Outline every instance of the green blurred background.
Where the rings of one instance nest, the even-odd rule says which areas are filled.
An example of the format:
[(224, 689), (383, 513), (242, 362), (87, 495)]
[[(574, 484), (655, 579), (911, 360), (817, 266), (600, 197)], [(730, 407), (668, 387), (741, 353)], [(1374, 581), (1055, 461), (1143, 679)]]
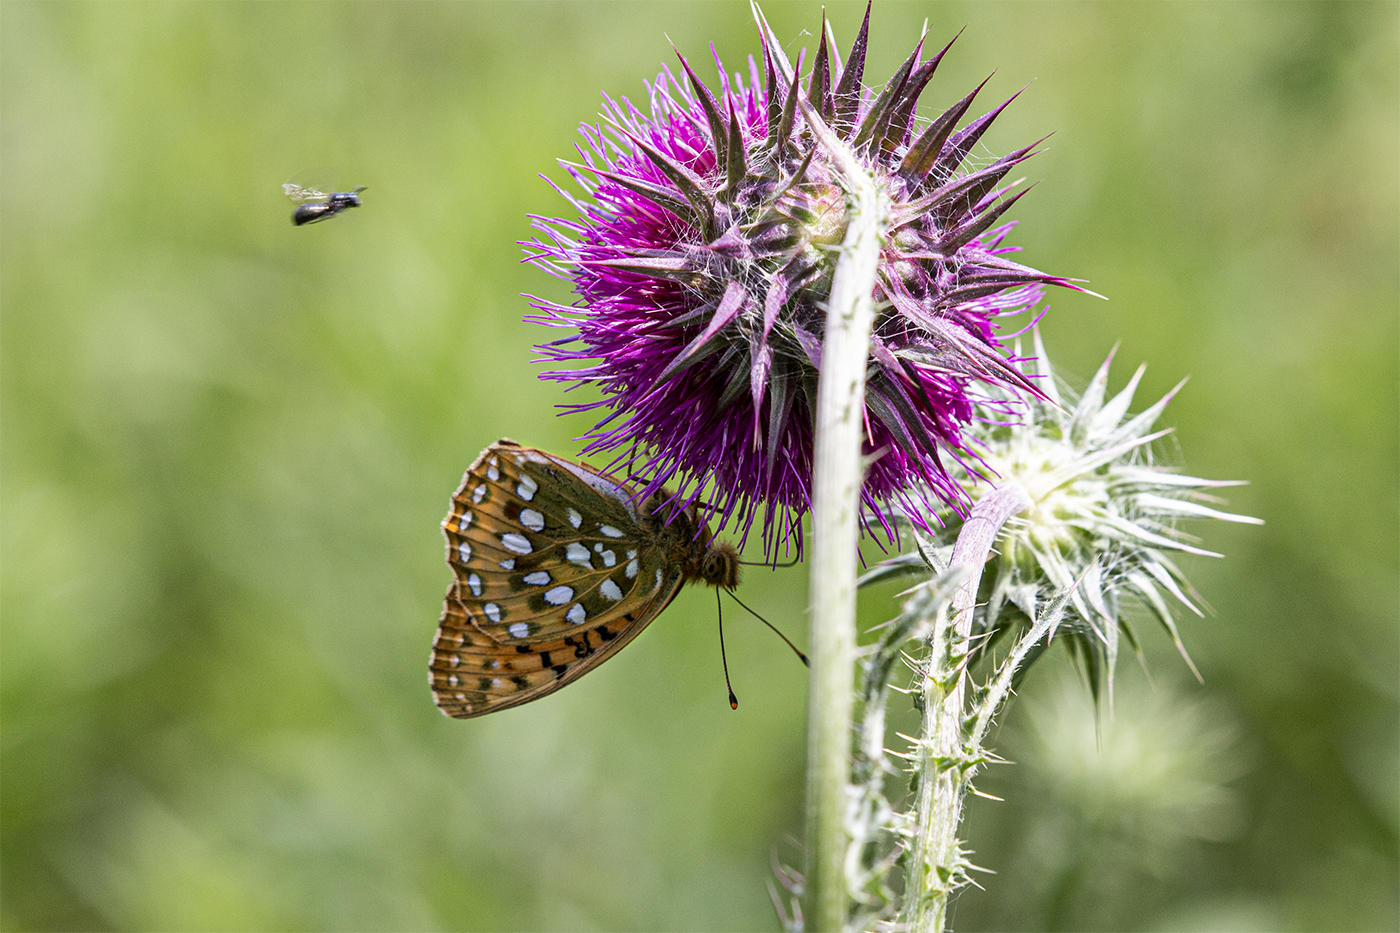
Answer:
[[(593, 675), (548, 700), (473, 722), (447, 721), (432, 707), (424, 671), (447, 574), (438, 526), (465, 465), (501, 434), (571, 455), (587, 421), (554, 416), (559, 387), (537, 381), (523, 291), (565, 298), (566, 287), (519, 262), (530, 213), (563, 214), (566, 205), (544, 182), (606, 92), (635, 98), (676, 46), (703, 63), (711, 40), (733, 69), (758, 48), (746, 4), (9, 4), (0, 5), (0, 280), (3, 411), (2, 895), (4, 929), (776, 929), (765, 889), (771, 855), (798, 865), (806, 673), (771, 635), (732, 612), (727, 644), (741, 709), (726, 705), (710, 596), (688, 591), (640, 641)], [(988, 136), (986, 153), (1055, 134), (1025, 173), (1042, 184), (1015, 209), (1026, 262), (1087, 280), (1111, 301), (1057, 293), (1043, 330), (1057, 364), (1083, 381), (1119, 339), (1115, 386), (1146, 359), (1142, 406), (1187, 374), (1193, 380), (1167, 413), (1191, 473), (1249, 480), (1229, 505), (1269, 524), (1199, 528), (1228, 559), (1186, 562), (1217, 617), (1182, 624), (1206, 685), (1198, 686), (1156, 631), (1146, 632), (1152, 684), (1130, 660), (1121, 670), (1117, 716), (1100, 731), (1061, 651), (1040, 662), (995, 741), (1017, 765), (997, 767), (979, 785), (1008, 802), (975, 801), (964, 829), (977, 863), (997, 871), (956, 902), (955, 929), (1395, 930), (1397, 923), (1397, 600), (1398, 31), (1395, 3), (876, 3), (867, 81), (883, 81), (913, 45), (925, 17), (937, 41), (967, 27), (926, 96), (929, 108), (950, 103), (994, 69), (988, 104), (1031, 84)], [(363, 210), (297, 230), (279, 185), (322, 165), (332, 185), (369, 185)], [(741, 596), (804, 641), (802, 568), (750, 574)], [(814, 43), (819, 6), (770, 2), (772, 24), (791, 49)], [(855, 33), (860, 7), (829, 5), (842, 45)], [(865, 596), (866, 625), (892, 613), (888, 588)], [(915, 728), (899, 703), (891, 727)]]

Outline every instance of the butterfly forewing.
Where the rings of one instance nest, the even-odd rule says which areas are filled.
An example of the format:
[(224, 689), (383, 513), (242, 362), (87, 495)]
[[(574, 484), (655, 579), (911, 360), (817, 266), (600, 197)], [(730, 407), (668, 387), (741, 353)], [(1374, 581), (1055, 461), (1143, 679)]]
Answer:
[(633, 488), (580, 466), (504, 440), (490, 446), (466, 474), (444, 525), (448, 558), (456, 579), (448, 591), (429, 674), (437, 703), (450, 716), (469, 717), (523, 703), (547, 694), (598, 665), (632, 639), (669, 603), (682, 583), (681, 568), (668, 565), (666, 553), (639, 522)]
[(531, 449), (493, 444), (467, 474), (444, 527), (448, 540), (448, 560), (458, 580), (457, 596), (470, 620), (485, 633), (504, 642), (544, 643), (582, 628), (594, 628), (623, 613), (619, 609), (648, 601), (665, 582), (665, 556), (639, 527), (626, 488), (614, 484), (596, 489), (546, 454)]

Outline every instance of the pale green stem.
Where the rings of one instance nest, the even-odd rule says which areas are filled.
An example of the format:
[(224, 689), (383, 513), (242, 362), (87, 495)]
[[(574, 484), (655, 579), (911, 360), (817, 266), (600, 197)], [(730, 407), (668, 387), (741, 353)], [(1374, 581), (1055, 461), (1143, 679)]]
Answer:
[(969, 742), (974, 748), (979, 747), (1002, 703), (1009, 693), (1016, 673), (1035, 644), (1052, 632), (1063, 614), (1062, 609), (1051, 610), (1047, 608), (1024, 635), (1018, 640), (1005, 660), (997, 668), (993, 679), (975, 715), (969, 734)]
[(863, 467), (861, 456), (866, 369), (874, 315), (873, 296), (882, 236), (888, 209), (879, 187), (850, 150), (803, 100), (806, 121), (832, 158), (847, 196), (847, 227), (830, 294), (820, 370), (814, 443), (813, 532), (809, 562), (811, 620), (807, 763), (806, 914), (809, 931), (841, 931), (846, 923), (850, 903), (844, 863), (847, 850), (846, 812), (851, 756), (856, 631), (855, 626), (858, 528)]
[(961, 529), (949, 566), (971, 568), (953, 595), (952, 622), (934, 635), (933, 648), (923, 683), (924, 727), (918, 768), (921, 776), (915, 810), (915, 830), (901, 919), (916, 933), (941, 933), (945, 926), (948, 898), (963, 871), (963, 858), (957, 837), (964, 792), (980, 761), (980, 752), (966, 733), (965, 684), (974, 604), (984, 566), (996, 537), (1008, 519), (1031, 506), (1030, 496), (1018, 482), (1002, 485), (978, 501)]

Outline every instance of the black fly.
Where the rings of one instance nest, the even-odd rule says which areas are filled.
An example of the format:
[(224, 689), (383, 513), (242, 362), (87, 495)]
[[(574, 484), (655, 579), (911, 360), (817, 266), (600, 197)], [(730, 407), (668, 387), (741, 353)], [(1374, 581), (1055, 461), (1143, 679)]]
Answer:
[(306, 202), (299, 205), (292, 216), (293, 223), (298, 226), (322, 221), (330, 218), (348, 208), (361, 206), (359, 192), (366, 190), (366, 186), (358, 186), (351, 192), (340, 192), (328, 194), (312, 189), (289, 183), (283, 185), (285, 194), (293, 200)]

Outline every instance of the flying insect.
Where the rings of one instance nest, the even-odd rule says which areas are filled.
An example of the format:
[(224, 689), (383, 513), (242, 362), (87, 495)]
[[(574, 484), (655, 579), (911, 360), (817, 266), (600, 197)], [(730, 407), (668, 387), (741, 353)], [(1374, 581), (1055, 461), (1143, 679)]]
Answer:
[(348, 208), (361, 206), (359, 192), (366, 190), (366, 186), (359, 186), (350, 192), (339, 192), (327, 194), (314, 189), (290, 183), (283, 184), (285, 194), (292, 200), (304, 202), (297, 207), (292, 218), (294, 224), (298, 226), (330, 219)]

